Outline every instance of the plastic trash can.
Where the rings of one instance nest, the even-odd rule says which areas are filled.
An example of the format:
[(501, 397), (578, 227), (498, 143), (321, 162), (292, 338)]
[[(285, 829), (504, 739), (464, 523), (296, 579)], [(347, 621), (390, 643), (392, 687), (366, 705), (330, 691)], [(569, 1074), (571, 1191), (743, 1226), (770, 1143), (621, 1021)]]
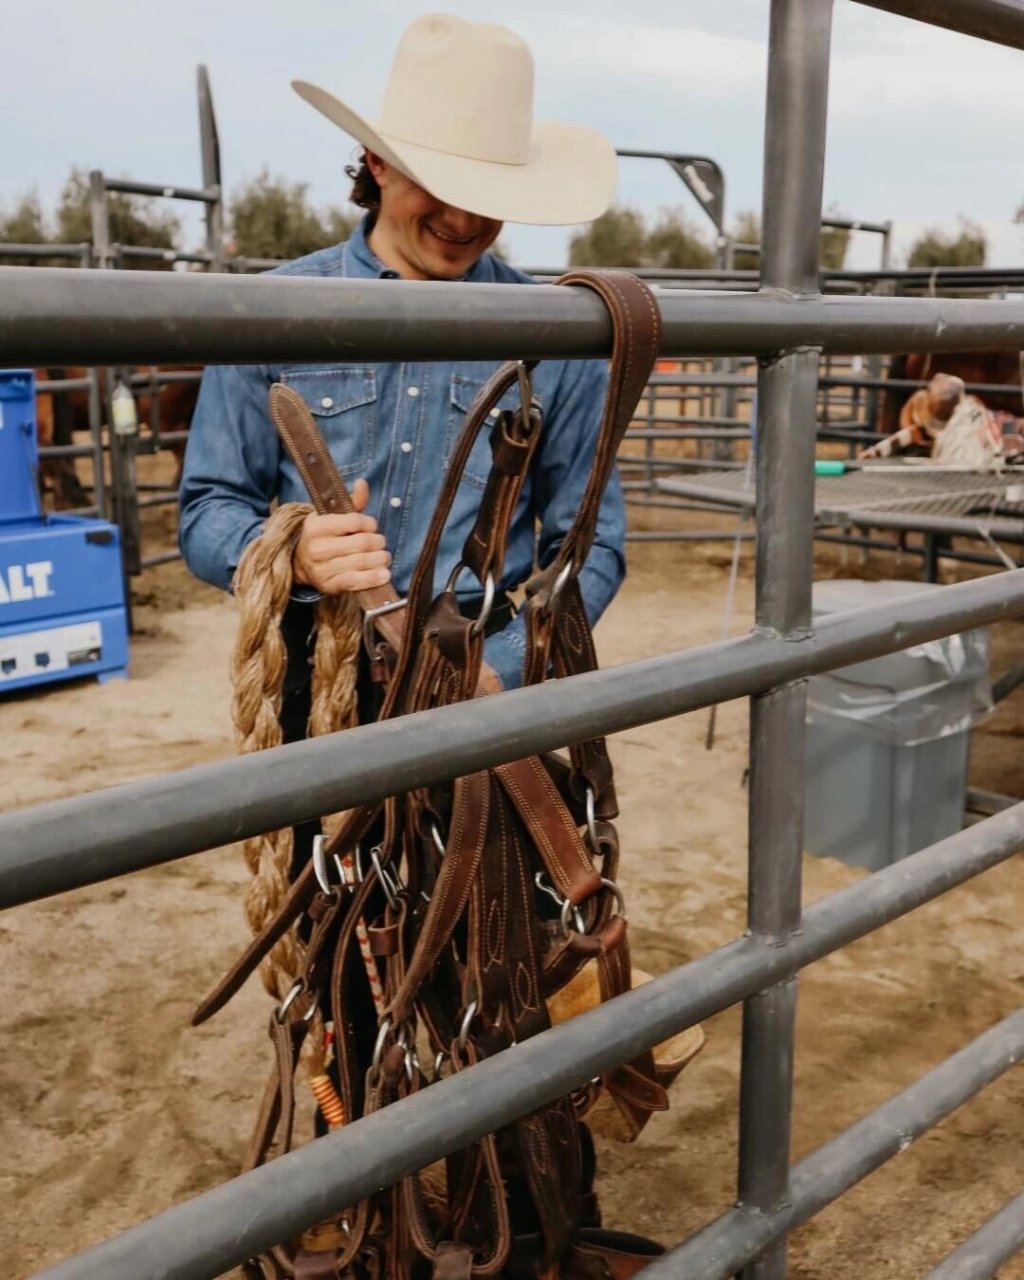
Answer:
[[(962, 829), (965, 800), (970, 729), (992, 707), (988, 665), (988, 632), (983, 627), (811, 678), (808, 685), (805, 847), (812, 854), (837, 858), (851, 865), (876, 870)], [(813, 609), (815, 617), (888, 603), (900, 597), (944, 588), (935, 584), (888, 581), (833, 580), (814, 584)]]

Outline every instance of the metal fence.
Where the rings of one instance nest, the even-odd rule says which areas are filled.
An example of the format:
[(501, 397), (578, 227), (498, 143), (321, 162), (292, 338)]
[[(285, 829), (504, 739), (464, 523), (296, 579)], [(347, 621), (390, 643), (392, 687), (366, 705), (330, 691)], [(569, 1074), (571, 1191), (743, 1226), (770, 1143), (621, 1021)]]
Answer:
[[(807, 676), (1024, 612), (1024, 573), (1013, 571), (811, 625), (813, 472), (819, 355), (907, 349), (1021, 348), (1024, 306), (1013, 302), (820, 296), (817, 271), (832, 0), (772, 0), (765, 159), (763, 284), (757, 296), (665, 291), (666, 354), (759, 356), (757, 623), (746, 637), (323, 738), (0, 816), (0, 906), (7, 907), (528, 754), (743, 696), (751, 697), (749, 901), (745, 936), (605, 1005), (194, 1199), (44, 1273), (51, 1278), (211, 1277), (381, 1187), (564, 1093), (717, 1011), (744, 1001), (737, 1206), (648, 1268), (650, 1277), (780, 1279), (786, 1271), (786, 1234), (1024, 1056), (1024, 1012), (1015, 1013), (794, 1167), (790, 1163), (795, 1000), (798, 970), (1015, 854), (1024, 844), (1024, 804), (1014, 806), (801, 911), (805, 688)], [(89, 363), (416, 358), (599, 355), (610, 350), (610, 322), (597, 298), (562, 288), (149, 276), (144, 273), (26, 272), (0, 269), (0, 359)], [(1024, 4), (983, 0), (905, 0), (877, 5), (1024, 48)], [(932, 1273), (943, 1277), (990, 1276), (1024, 1241), (1018, 1197)]]

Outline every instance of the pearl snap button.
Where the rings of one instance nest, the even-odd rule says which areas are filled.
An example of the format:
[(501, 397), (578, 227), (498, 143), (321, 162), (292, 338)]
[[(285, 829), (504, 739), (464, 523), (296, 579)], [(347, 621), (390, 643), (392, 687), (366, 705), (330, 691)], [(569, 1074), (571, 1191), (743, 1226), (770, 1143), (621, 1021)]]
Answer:
[(413, 447), (411, 442), (406, 441), (401, 443), (400, 448), (402, 452), (407, 454), (411, 452)]
[(400, 508), (402, 505), (402, 499), (396, 496), (390, 499), (390, 503), (391, 507), (396, 508)]
[(408, 396), (415, 398), (420, 394), (419, 388), (414, 386), (410, 386), (407, 391)]
[(322, 408), (329, 409), (334, 406), (334, 401), (332, 397), (328, 396), (324, 396), (320, 402)]

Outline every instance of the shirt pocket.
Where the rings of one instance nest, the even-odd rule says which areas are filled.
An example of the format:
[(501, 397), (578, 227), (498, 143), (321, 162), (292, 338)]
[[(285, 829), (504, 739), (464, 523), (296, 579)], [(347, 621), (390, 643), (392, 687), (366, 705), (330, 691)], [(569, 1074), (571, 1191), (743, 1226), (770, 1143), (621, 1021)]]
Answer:
[[(478, 433), (463, 473), (463, 482), (480, 489), (485, 488), (491, 469), (491, 451), (490, 440), (491, 430), (500, 410), (517, 408), (519, 404), (519, 385), (515, 383), (498, 401)], [(456, 373), (451, 376), (451, 398), (444, 465), (447, 469), (462, 433), (471, 407), (487, 379)], [(539, 397), (535, 396), (535, 401), (539, 403)]]
[(284, 371), (280, 380), (299, 394), (306, 403), (342, 477), (365, 476), (371, 465), (377, 429), (377, 377), (375, 368), (342, 366), (320, 370)]

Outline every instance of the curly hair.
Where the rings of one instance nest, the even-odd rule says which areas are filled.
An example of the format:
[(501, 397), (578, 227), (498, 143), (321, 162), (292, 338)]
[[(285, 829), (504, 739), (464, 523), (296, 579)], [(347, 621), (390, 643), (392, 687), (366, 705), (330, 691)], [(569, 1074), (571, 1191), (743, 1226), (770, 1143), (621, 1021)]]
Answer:
[(366, 152), (363, 151), (356, 164), (347, 166), (345, 172), (352, 181), (352, 187), (349, 199), (352, 204), (371, 211), (379, 210), (381, 199), (380, 188), (366, 161)]

